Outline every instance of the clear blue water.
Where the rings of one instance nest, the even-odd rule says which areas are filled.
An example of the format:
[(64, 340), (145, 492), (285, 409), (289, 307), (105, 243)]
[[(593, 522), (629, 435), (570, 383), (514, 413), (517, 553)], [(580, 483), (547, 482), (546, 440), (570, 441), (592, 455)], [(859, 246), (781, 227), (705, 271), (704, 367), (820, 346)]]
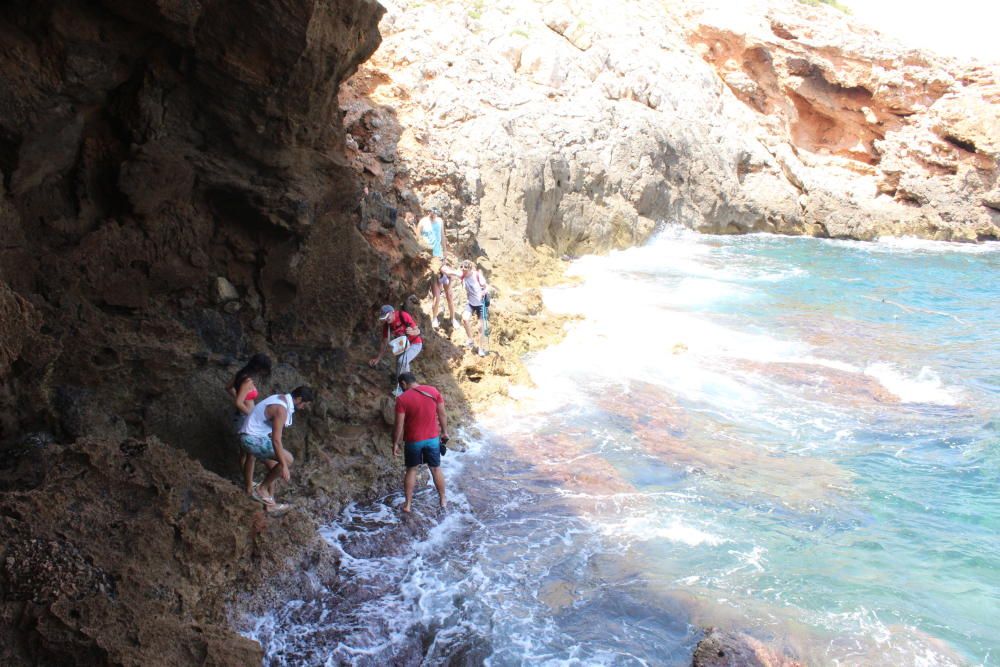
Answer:
[[(749, 634), (810, 664), (996, 664), (1000, 642), (1000, 250), (923, 242), (855, 243), (764, 236), (706, 237), (669, 229), (647, 246), (573, 264), (580, 283), (547, 291), (546, 302), (556, 312), (579, 314), (565, 341), (528, 360), (536, 388), (522, 390), (518, 406), (486, 416), (469, 452), (445, 460), (455, 508), (402, 551), (361, 553), (354, 545), (401, 529), (394, 496), (372, 507), (353, 507), (328, 528), (329, 541), (344, 557), (346, 574), (380, 591), (331, 620), (318, 612), (329, 605), (322, 590), (308, 594), (317, 613), (301, 617), (302, 600), (258, 622), (251, 634), (264, 642), (274, 663), (293, 664), (305, 645), (331, 664), (445, 664), (457, 654), (491, 664), (688, 664), (702, 626), (714, 625)], [(427, 514), (434, 498), (427, 489), (417, 501)]]

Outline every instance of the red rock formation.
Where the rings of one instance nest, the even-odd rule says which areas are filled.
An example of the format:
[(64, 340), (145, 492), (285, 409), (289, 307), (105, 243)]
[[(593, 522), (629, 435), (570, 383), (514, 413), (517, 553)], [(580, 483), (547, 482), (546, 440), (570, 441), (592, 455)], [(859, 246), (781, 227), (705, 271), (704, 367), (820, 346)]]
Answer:
[(996, 238), (1000, 217), (989, 203), (1000, 172), (1000, 153), (995, 138), (1000, 132), (1000, 82), (989, 68), (965, 65), (924, 52), (906, 50), (833, 10), (777, 1), (755, 8), (761, 15), (755, 21), (734, 13), (700, 7), (687, 12), (689, 41), (715, 69), (733, 94), (757, 113), (772, 145), (786, 144), (793, 150), (775, 154), (792, 183), (802, 192), (803, 215), (821, 222), (831, 235), (869, 238), (883, 234), (913, 234), (946, 240), (979, 240)]

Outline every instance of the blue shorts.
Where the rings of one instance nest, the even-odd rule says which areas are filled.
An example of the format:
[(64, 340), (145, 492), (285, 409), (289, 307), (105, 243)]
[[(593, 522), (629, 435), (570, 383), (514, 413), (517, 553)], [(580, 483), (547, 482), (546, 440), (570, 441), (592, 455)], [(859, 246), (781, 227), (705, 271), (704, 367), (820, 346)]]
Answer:
[(422, 464), (426, 464), (431, 468), (435, 468), (440, 466), (440, 437), (435, 437), (430, 439), (414, 442), (406, 442), (404, 451), (405, 465), (408, 468), (416, 467)]
[(272, 460), (277, 460), (276, 456), (270, 436), (256, 436), (245, 434), (240, 434), (240, 444), (242, 449), (249, 454), (259, 459)]

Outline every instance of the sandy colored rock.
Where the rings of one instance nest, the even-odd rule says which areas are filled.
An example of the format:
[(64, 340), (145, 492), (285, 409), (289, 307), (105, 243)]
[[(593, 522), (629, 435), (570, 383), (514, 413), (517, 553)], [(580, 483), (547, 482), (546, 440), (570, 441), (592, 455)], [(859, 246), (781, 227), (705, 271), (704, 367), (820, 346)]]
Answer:
[(812, 7), (793, 0), (757, 0), (737, 6), (713, 0), (672, 4), (646, 0), (613, 5), (595, 0), (539, 2), (504, 0), (474, 12), (467, 3), (391, 0), (382, 23), (383, 45), (342, 92), (341, 103), (349, 118), (379, 116), (398, 129), (356, 152), (358, 162), (370, 161), (391, 143), (396, 160), (385, 167), (380, 180), (399, 191), (414, 208), (445, 198), (444, 211), (456, 240), (473, 239), (491, 257), (511, 256), (526, 243), (573, 255), (642, 243), (660, 222), (677, 223), (710, 233), (771, 232), (866, 239), (892, 234), (961, 241), (992, 239), (1000, 235), (1000, 218), (981, 198), (995, 187), (998, 174), (995, 145), (998, 82), (995, 69), (971, 66), (903, 48), (830, 7)]

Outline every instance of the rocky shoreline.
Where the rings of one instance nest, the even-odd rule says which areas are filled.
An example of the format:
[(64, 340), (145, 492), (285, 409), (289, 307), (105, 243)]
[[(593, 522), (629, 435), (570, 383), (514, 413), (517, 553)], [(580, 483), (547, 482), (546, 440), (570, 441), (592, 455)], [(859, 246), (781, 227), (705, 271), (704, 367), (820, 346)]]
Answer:
[[(858, 69), (878, 55), (823, 45), (808, 22), (832, 18), (780, 2), (740, 40), (707, 10), (650, 19), (644, 2), (605, 25), (562, 4), (498, 3), (482, 12), (462, 3), (393, 2), (378, 32), (385, 9), (373, 0), (209, 1), (179, 5), (145, 0), (88, 2), (15, 0), (0, 10), (6, 44), (0, 62), (0, 371), (0, 663), (247, 665), (260, 660), (260, 648), (234, 631), (230, 616), (266, 603), (304, 569), (336, 575), (338, 565), (318, 538), (314, 517), (335, 515), (347, 502), (381, 497), (398, 483), (385, 423), (388, 374), (365, 364), (375, 340), (375, 309), (419, 290), (428, 263), (408, 229), (382, 230), (358, 208), (364, 185), (400, 211), (440, 206), (450, 223), (449, 238), (462, 256), (483, 257), (500, 292), (495, 317), (497, 353), (484, 359), (463, 354), (460, 333), (433, 333), (417, 368), (449, 396), (453, 417), (465, 420), (527, 378), (520, 356), (559, 339), (565, 320), (545, 313), (538, 288), (562, 279), (563, 257), (641, 243), (663, 219), (718, 233), (758, 231), (864, 238), (884, 233), (970, 241), (998, 238), (996, 80), (987, 69), (962, 70), (924, 55), (898, 54), (862, 79)], [(299, 418), (288, 440), (297, 462), (286, 496), (298, 510), (272, 518), (238, 491), (223, 388), (247, 355), (266, 351), (279, 361), (266, 390), (285, 390), (307, 382), (320, 390), (315, 411)], [(983, 113), (969, 119), (954, 111), (966, 102)], [(755, 64), (772, 63), (775, 81), (762, 77)]]

